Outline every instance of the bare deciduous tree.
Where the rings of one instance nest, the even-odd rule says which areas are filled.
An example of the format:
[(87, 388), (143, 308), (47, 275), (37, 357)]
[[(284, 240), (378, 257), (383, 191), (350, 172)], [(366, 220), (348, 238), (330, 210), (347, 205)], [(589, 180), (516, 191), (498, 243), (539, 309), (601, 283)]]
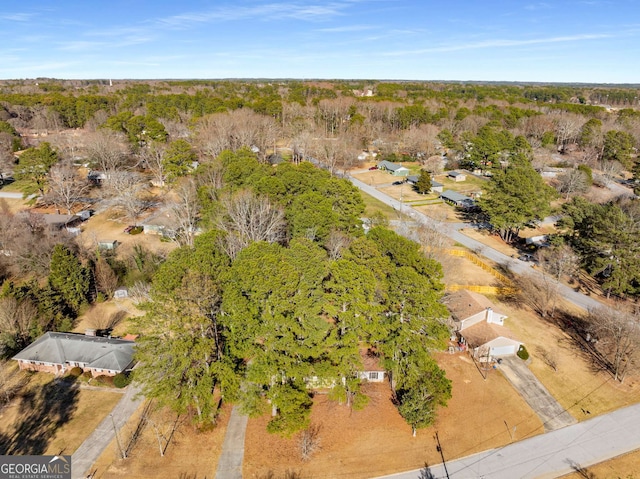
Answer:
[(602, 176), (605, 181), (605, 186), (608, 186), (613, 180), (617, 176), (625, 169), (618, 161), (605, 160), (598, 163), (598, 168), (602, 171)]
[(118, 285), (118, 279), (115, 273), (107, 261), (103, 257), (99, 257), (95, 263), (94, 274), (97, 289), (108, 297), (112, 297)]
[(28, 299), (24, 299), (20, 301), (13, 297), (0, 298), (0, 331), (15, 338), (18, 347), (22, 347), (28, 343), (33, 322), (37, 317), (38, 311), (36, 306)]
[(129, 152), (126, 139), (123, 134), (115, 132), (111, 130), (98, 130), (89, 137), (86, 145), (87, 151), (90, 161), (94, 163), (99, 170), (105, 173), (107, 183), (109, 183), (113, 174), (125, 166)]
[(452, 240), (442, 231), (442, 227), (436, 227), (435, 225), (419, 224), (414, 230), (414, 236), (416, 241), (420, 244), (425, 255), (429, 258), (434, 259), (442, 257), (443, 250), (450, 248), (452, 244)]
[(342, 257), (342, 251), (350, 246), (352, 238), (344, 233), (336, 230), (331, 230), (329, 235), (325, 242), (325, 247), (331, 260), (335, 260)]
[(274, 119), (254, 112), (250, 110), (241, 109), (226, 113), (218, 113), (206, 116), (200, 119), (196, 127), (196, 136), (195, 141), (202, 153), (213, 158), (217, 157), (224, 149), (235, 151), (243, 147), (258, 147), (259, 155), (263, 161), (266, 157), (267, 148), (275, 145), (278, 129)]
[(636, 371), (640, 362), (640, 314), (637, 308), (630, 310), (627, 306), (620, 304), (610, 308), (604, 307), (590, 311), (587, 319), (589, 334), (593, 336), (596, 350), (603, 355), (607, 362), (610, 370), (616, 380), (623, 382), (626, 376), (633, 371)]
[(284, 241), (286, 237), (286, 224), (283, 210), (276, 206), (272, 205), (268, 198), (260, 197), (249, 191), (242, 191), (223, 201), (226, 213), (218, 223), (219, 228), (226, 233), (226, 241), (224, 246), (230, 257), (234, 258), (238, 252), (251, 243), (257, 241), (264, 241), (272, 243), (279, 243)]
[(175, 218), (178, 233), (174, 239), (182, 246), (193, 247), (195, 235), (200, 214), (200, 206), (197, 194), (197, 189), (195, 181), (190, 178), (179, 186), (175, 191), (176, 199), (171, 202), (169, 206)]
[(128, 295), (134, 304), (140, 304), (151, 300), (151, 284), (141, 281), (137, 281), (133, 286), (129, 288)]
[(82, 195), (86, 193), (91, 187), (90, 183), (85, 179), (79, 178), (75, 169), (67, 165), (55, 165), (49, 172), (48, 190), (45, 196), (45, 201), (52, 203), (58, 208), (65, 209), (70, 215), (74, 206), (81, 201)]
[(548, 275), (538, 274), (524, 274), (517, 278), (516, 283), (520, 291), (520, 296), (523, 302), (527, 304), (543, 318), (553, 316), (559, 295), (559, 282)]
[(559, 151), (563, 152), (568, 144), (576, 142), (581, 131), (584, 120), (582, 116), (570, 113), (562, 112), (554, 115), (555, 119), (555, 124), (556, 140)]
[(553, 277), (557, 281), (561, 281), (563, 277), (573, 278), (579, 271), (580, 259), (569, 245), (563, 244), (564, 245), (555, 246), (548, 248), (542, 248), (537, 252), (536, 257), (542, 270)]
[(164, 186), (167, 179), (167, 176), (164, 159), (165, 147), (163, 144), (153, 143), (148, 147), (141, 150), (139, 154), (140, 156), (140, 163), (152, 173), (152, 185), (160, 187)]
[(49, 228), (45, 225), (42, 215), (29, 212), (12, 215), (0, 214), (0, 243), (3, 251), (4, 261), (10, 271), (14, 274), (31, 273), (39, 275), (48, 275), (52, 250), (56, 244), (63, 244), (73, 249), (72, 238), (66, 231)]
[(555, 373), (558, 369), (558, 355), (556, 350), (552, 349), (546, 349), (540, 346), (536, 348), (536, 352), (540, 359), (547, 365), (552, 368)]
[(577, 169), (572, 169), (566, 173), (559, 176), (557, 190), (565, 196), (565, 199), (569, 199), (573, 194), (577, 193), (586, 192), (589, 188), (588, 180), (585, 172)]
[(136, 225), (141, 215), (147, 208), (149, 203), (143, 196), (147, 190), (143, 184), (139, 182), (136, 182), (128, 186), (120, 189), (117, 197), (115, 203), (132, 222)]
[(413, 127), (403, 133), (401, 140), (402, 150), (414, 159), (418, 159), (424, 161), (428, 158), (436, 153), (437, 135), (439, 131), (437, 127), (428, 123), (427, 125), (421, 125), (417, 127)]
[(301, 458), (305, 461), (309, 460), (321, 447), (320, 434), (320, 427), (316, 425), (311, 425), (301, 433), (298, 444)]

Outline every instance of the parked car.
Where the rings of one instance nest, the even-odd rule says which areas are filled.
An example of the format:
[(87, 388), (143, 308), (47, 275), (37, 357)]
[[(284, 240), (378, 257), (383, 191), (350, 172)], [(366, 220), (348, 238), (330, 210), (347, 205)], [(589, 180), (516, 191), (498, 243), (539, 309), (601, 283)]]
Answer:
[(124, 229), (124, 233), (126, 234), (130, 234), (130, 232), (136, 227), (133, 225), (129, 225)]
[(523, 254), (517, 258), (521, 261), (526, 262), (536, 262), (536, 260), (534, 256), (530, 254)]
[(370, 170), (377, 170), (378, 168), (377, 166), (373, 166), (368, 169)]
[(396, 181), (391, 184), (393, 185), (401, 185), (405, 182), (400, 180), (398, 181)]

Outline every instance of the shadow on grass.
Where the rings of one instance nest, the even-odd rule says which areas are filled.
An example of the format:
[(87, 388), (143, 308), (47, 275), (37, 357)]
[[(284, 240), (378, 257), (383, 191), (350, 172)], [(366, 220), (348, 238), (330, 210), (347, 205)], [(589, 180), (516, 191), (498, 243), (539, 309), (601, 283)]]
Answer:
[(49, 443), (59, 428), (70, 421), (77, 407), (79, 392), (79, 384), (72, 376), (62, 379), (55, 379), (39, 388), (33, 388), (20, 395), (18, 408), (19, 412), (14, 432), (0, 435), (0, 454), (7, 455), (42, 455), (46, 450)]

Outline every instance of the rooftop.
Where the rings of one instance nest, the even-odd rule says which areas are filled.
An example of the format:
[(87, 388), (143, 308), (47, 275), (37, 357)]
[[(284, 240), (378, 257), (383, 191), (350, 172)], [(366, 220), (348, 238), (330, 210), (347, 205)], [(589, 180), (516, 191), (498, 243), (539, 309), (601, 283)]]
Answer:
[(64, 364), (69, 362), (84, 363), (85, 367), (123, 371), (133, 360), (135, 342), (127, 340), (84, 335), (71, 333), (47, 332), (12, 358), (16, 360), (22, 360), (44, 362), (56, 364)]

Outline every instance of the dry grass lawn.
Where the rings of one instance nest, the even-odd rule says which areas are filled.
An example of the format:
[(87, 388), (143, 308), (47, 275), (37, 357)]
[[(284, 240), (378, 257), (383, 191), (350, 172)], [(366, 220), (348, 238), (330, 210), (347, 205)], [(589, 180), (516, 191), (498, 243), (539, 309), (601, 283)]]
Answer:
[(303, 478), (364, 478), (423, 467), (425, 462), (432, 464), (442, 462), (435, 448), (434, 433), (438, 432), (446, 458), (451, 459), (511, 443), (510, 429), (516, 428), (515, 437), (519, 439), (540, 433), (543, 429), (539, 419), (499, 373), (490, 370), (486, 381), (470, 359), (462, 353), (451, 355), (443, 353), (436, 357), (453, 383), (453, 396), (447, 408), (439, 410), (437, 422), (433, 427), (419, 431), (417, 437), (412, 437), (411, 430), (392, 403), (389, 384), (366, 384), (365, 390), (371, 401), (362, 411), (353, 411), (328, 399), (326, 395), (315, 395), (310, 422), (319, 427), (320, 449), (308, 462), (301, 461), (298, 449), (298, 436), (288, 439), (266, 433), (269, 415), (249, 420), (247, 431), (243, 476), (249, 478), (268, 477), (269, 472), (280, 478), (287, 471), (298, 472)]
[(81, 389), (79, 382), (70, 382), (58, 379), (46, 373), (28, 373), (19, 371), (11, 376), (24, 385), (9, 404), (2, 409), (0, 416), (0, 449), (2, 454), (72, 454), (82, 442), (97, 426), (123, 396), (119, 393), (102, 390)]
[(602, 463), (591, 466), (585, 467), (573, 473), (563, 476), (562, 479), (635, 479), (640, 478), (640, 450), (635, 451)]
[[(505, 324), (524, 342), (531, 355), (532, 361), (529, 367), (561, 405), (567, 409), (577, 420), (584, 420), (640, 401), (640, 378), (633, 376), (627, 378), (623, 384), (618, 383), (606, 372), (594, 369), (588, 356), (575, 345), (569, 336), (555, 325), (541, 319), (527, 308), (519, 304), (500, 304), (496, 308), (510, 316)], [(557, 372), (545, 363), (543, 350), (550, 352), (557, 360)]]
[(82, 232), (77, 238), (79, 243), (89, 250), (96, 248), (99, 241), (114, 240), (118, 241), (118, 245), (116, 249), (116, 253), (119, 258), (124, 258), (132, 255), (134, 245), (140, 245), (152, 251), (166, 254), (177, 247), (177, 244), (172, 242), (161, 242), (159, 235), (146, 235), (143, 233), (135, 235), (131, 235), (124, 233), (125, 227), (130, 224), (126, 219), (115, 216), (108, 212), (97, 214), (82, 224)]
[[(91, 469), (97, 479), (127, 479), (184, 478), (197, 479), (214, 477), (231, 409), (228, 404), (222, 408), (216, 427), (206, 431), (196, 431), (187, 417), (179, 419), (170, 443), (166, 448), (164, 457), (160, 456), (158, 439), (151, 423), (147, 423), (135, 445), (132, 449), (127, 459), (120, 459), (115, 440), (111, 443)], [(175, 414), (166, 409), (152, 411), (151, 418), (161, 435), (161, 443), (164, 447), (166, 442), (162, 437), (169, 437), (176, 421)], [(145, 405), (144, 403), (121, 430), (121, 437), (128, 439), (138, 426)]]

